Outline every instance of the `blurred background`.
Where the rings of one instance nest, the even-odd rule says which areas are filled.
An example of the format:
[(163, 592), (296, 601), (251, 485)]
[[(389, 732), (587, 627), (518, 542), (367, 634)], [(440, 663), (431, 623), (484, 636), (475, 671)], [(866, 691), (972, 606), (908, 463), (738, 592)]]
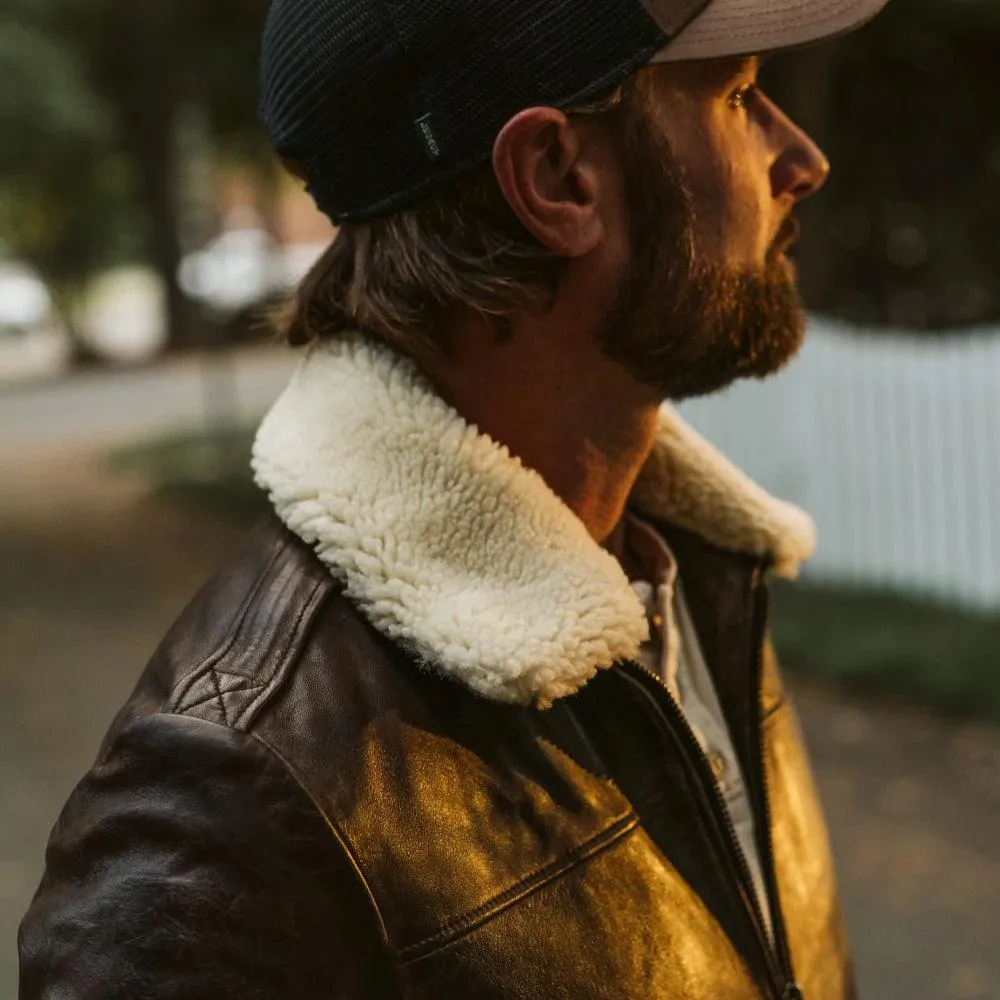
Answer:
[[(886, 1000), (998, 1000), (1000, 994), (1000, 390), (1000, 0), (895, 0), (881, 18), (855, 36), (768, 62), (764, 87), (823, 144), (835, 167), (830, 184), (802, 213), (806, 231), (797, 252), (813, 330), (801, 359), (776, 379), (685, 406), (688, 418), (767, 488), (810, 509), (820, 526), (820, 550), (801, 582), (775, 593), (775, 638), (793, 681), (827, 807), (863, 998)], [(277, 169), (256, 120), (256, 58), (267, 0), (6, 0), (0, 19), (0, 793), (0, 997), (16, 995), (15, 929), (42, 872), (44, 841), (66, 796), (92, 760), (102, 734), (166, 627), (263, 507), (247, 476), (247, 455), (254, 422), (281, 388), (295, 358), (275, 341), (264, 316), (300, 279), (333, 235), (306, 195)]]

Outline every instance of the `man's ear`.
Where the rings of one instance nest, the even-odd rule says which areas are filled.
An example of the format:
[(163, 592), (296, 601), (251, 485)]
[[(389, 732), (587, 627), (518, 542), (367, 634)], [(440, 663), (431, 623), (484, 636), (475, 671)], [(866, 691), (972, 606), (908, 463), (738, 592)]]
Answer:
[(502, 128), (494, 143), (492, 163), (499, 186), (515, 214), (528, 231), (550, 250), (568, 257), (579, 257), (594, 249), (603, 238), (604, 228), (599, 210), (601, 179), (597, 164), (588, 161), (577, 129), (565, 113), (554, 108), (536, 107), (521, 111)]

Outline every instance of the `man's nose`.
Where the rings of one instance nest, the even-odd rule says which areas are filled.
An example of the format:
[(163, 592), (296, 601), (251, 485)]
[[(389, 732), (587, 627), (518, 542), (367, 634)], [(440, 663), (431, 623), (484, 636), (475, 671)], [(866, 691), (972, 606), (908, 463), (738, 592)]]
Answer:
[(814, 194), (823, 186), (829, 176), (830, 164), (823, 152), (807, 133), (798, 126), (782, 111), (774, 105), (772, 109), (776, 155), (771, 168), (772, 194), (777, 199), (791, 199), (797, 202)]

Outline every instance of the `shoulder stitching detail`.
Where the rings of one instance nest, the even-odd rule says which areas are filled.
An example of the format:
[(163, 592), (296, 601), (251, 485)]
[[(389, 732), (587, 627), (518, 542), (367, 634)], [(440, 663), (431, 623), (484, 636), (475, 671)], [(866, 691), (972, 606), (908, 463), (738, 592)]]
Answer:
[(307, 596), (302, 601), (292, 627), (288, 632), (287, 639), (279, 655), (273, 656), (274, 667), (271, 673), (255, 684), (260, 688), (259, 692), (234, 719), (234, 724), (243, 728), (249, 728), (263, 707), (268, 697), (274, 694), (281, 686), (297, 656), (314, 613), (334, 588), (335, 582), (331, 579), (321, 579), (314, 582)]
[(248, 737), (256, 741), (283, 764), (287, 772), (300, 788), (323, 818), (358, 878), (371, 904), (379, 929), (381, 937), (387, 948), (391, 950), (386, 923), (374, 893), (359, 864), (349, 839), (336, 822), (316, 800), (309, 788), (307, 783), (302, 780), (296, 768), (272, 744), (257, 733), (247, 733)]
[(258, 576), (236, 615), (223, 643), (209, 654), (181, 680), (165, 703), (163, 711), (169, 713), (182, 714), (193, 705), (200, 705), (211, 699), (201, 699), (185, 706), (185, 699), (194, 685), (230, 651), (245, 620), (280, 552), (280, 544), (275, 543), (265, 568)]
[[(234, 616), (225, 640), (182, 679), (164, 707), (163, 711), (180, 715), (189, 714), (199, 707), (215, 703), (220, 721), (231, 728), (248, 729), (269, 698), (275, 693), (294, 664), (316, 610), (337, 584), (327, 573), (318, 573), (312, 578), (297, 570), (292, 559), (282, 563), (281, 556), (289, 547), (278, 539), (238, 612)], [(251, 657), (247, 644), (241, 641), (249, 627), (248, 620), (264, 589), (283, 577), (284, 589), (295, 587), (295, 600), (290, 604), (287, 625), (259, 647), (255, 642)], [(250, 670), (227, 669), (228, 665), (248, 657)], [(279, 593), (275, 601), (280, 605), (283, 596)]]

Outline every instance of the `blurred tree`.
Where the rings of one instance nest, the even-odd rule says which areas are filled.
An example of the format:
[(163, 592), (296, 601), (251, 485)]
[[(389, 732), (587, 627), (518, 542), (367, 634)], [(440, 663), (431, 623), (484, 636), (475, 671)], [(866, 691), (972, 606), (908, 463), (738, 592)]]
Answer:
[(36, 261), (59, 289), (106, 254), (114, 254), (113, 246), (130, 227), (122, 225), (128, 182), (120, 157), (116, 159), (108, 110), (90, 86), (81, 58), (58, 40), (48, 19), (52, 7), (44, 0), (10, 0), (0, 32), (0, 64), (4, 81), (0, 100), (0, 242)]
[(181, 252), (177, 221), (180, 199), (176, 131), (182, 110), (193, 105), (206, 109), (212, 138), (259, 162), (264, 161), (255, 103), (258, 44), (268, 0), (86, 0), (7, 0), (0, 32), (0, 60), (6, 85), (0, 101), (0, 148), (13, 151), (6, 159), (0, 152), (0, 203), (4, 207), (3, 232), (18, 251), (32, 256), (55, 281), (69, 282), (115, 257), (139, 255), (157, 268), (168, 290), (168, 319), (173, 342), (192, 337), (193, 320), (176, 278)]

